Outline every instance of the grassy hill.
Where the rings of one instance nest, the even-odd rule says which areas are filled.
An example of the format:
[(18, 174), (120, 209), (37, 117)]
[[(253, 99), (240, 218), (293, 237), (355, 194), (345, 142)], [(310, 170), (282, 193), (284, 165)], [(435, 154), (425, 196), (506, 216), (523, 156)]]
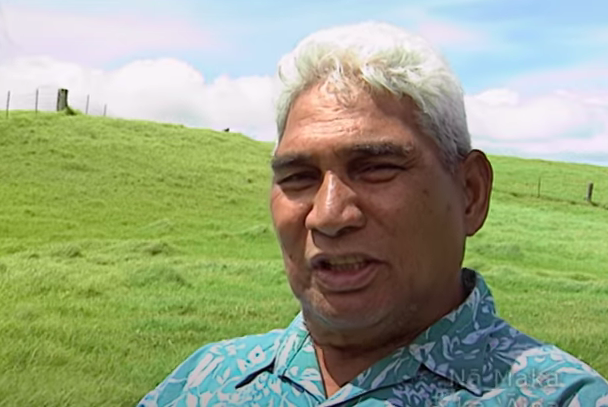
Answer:
[[(240, 135), (150, 123), (57, 114), (14, 113), (9, 120), (0, 119), (0, 375), (0, 405), (91, 406), (132, 406), (188, 355), (206, 342), (285, 326), (299, 309), (287, 286), (268, 211), (269, 161), (272, 146)], [(525, 332), (563, 347), (608, 377), (608, 321), (605, 317), (608, 306), (608, 168), (491, 156), (497, 177), (490, 216), (485, 228), (468, 243), (466, 265), (483, 272), (495, 294), (500, 315)], [(583, 202), (588, 181), (596, 182), (595, 206)], [(541, 197), (536, 197), (539, 175), (541, 179)]]

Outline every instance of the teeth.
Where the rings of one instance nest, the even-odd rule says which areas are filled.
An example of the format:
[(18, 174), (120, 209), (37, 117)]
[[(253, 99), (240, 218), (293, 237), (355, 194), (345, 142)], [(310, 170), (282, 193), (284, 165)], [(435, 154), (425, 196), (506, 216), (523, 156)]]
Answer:
[(332, 267), (346, 267), (350, 268), (357, 267), (362, 267), (367, 262), (363, 256), (349, 256), (345, 257), (333, 259), (330, 259), (325, 262)]
[(356, 270), (365, 267), (367, 263), (365, 262), (361, 262), (359, 263), (351, 263), (336, 265), (331, 265), (331, 263), (329, 267), (333, 270), (340, 271)]

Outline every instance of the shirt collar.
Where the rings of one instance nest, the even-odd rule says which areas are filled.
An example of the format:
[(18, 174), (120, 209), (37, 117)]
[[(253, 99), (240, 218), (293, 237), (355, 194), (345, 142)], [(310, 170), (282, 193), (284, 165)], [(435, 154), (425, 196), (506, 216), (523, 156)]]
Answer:
[(472, 288), (466, 300), (457, 308), (442, 318), (417, 337), (415, 341), (408, 346), (410, 354), (432, 372), (460, 385), (478, 396), (482, 394), (481, 381), (482, 373), (489, 336), (489, 331), (493, 329), (493, 321), (496, 317), (496, 313), (494, 301), (490, 291), (483, 278), (478, 272), (464, 268), (463, 273), (463, 282)]
[(325, 400), (325, 391), (312, 340), (305, 324), (302, 313), (300, 312), (285, 331), (283, 338), (277, 349), (275, 361), (275, 373), (288, 379), (316, 398), (319, 402)]
[[(487, 319), (494, 319), (496, 314), (493, 297), (483, 278), (479, 273), (465, 268), (462, 272), (463, 283), (471, 290), (466, 299), (459, 307), (440, 319), (415, 339), (410, 345), (398, 349), (366, 370), (334, 396), (338, 398), (342, 395), (353, 396), (382, 387), (393, 385), (412, 378), (422, 364), (434, 373), (460, 385), (478, 396), (482, 394), (480, 381), (488, 339), (487, 331), (493, 324)], [(239, 385), (243, 385), (264, 370), (273, 370), (277, 375), (285, 377), (321, 401), (325, 398), (322, 380), (313, 347), (301, 313), (299, 313), (275, 343), (276, 355), (269, 363), (259, 366), (247, 373)]]
[[(294, 376), (294, 373), (300, 373), (293, 369), (289, 369), (295, 359), (303, 348), (308, 355), (312, 352), (312, 358), (307, 359), (314, 361), (316, 369), (318, 373), (318, 367), (311, 341), (309, 346), (305, 348), (305, 344), (309, 338), (309, 334), (305, 326), (301, 311), (278, 338), (273, 344), (274, 352), (274, 356), (265, 363), (248, 369), (244, 372), (243, 377), (235, 386), (240, 387), (248, 383), (263, 371), (271, 371), (280, 376)], [(319, 372), (318, 384), (322, 387), (315, 389), (304, 389), (311, 393), (323, 393), (322, 381)], [(292, 380), (297, 383), (297, 377), (292, 377)]]

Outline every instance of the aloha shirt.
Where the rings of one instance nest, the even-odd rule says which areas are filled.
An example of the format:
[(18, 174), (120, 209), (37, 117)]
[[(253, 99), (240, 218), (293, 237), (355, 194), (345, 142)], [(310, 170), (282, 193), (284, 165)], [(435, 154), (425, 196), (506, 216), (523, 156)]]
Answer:
[(492, 295), (480, 274), (470, 269), (463, 269), (463, 280), (472, 289), (465, 302), (431, 326), (412, 343), (395, 351), (360, 374), (331, 397), (326, 396), (312, 341), (300, 312), (286, 329), (232, 339), (203, 346), (179, 366), (161, 383), (141, 400), (139, 407), (258, 406), (334, 406), (338, 407), (363, 406), (514, 406), (569, 406), (595, 407), (608, 406), (608, 382), (589, 366), (553, 345), (542, 343), (522, 333), (497, 316)]

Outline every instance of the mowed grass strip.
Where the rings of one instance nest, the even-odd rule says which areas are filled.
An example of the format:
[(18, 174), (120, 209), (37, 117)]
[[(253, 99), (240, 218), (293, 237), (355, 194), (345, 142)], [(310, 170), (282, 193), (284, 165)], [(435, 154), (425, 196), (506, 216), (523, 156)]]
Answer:
[[(208, 342), (285, 327), (299, 309), (290, 292), (268, 213), (269, 159), (272, 146), (240, 135), (151, 123), (55, 114), (14, 113), (9, 120), (0, 120), (0, 323), (0, 405), (94, 406), (131, 406), (197, 348)], [(608, 177), (606, 168), (534, 161), (491, 156), (497, 172), (495, 193), (486, 227), (468, 243), (465, 264), (484, 273), (495, 295), (500, 315), (524, 331), (544, 341), (554, 342), (608, 376), (608, 318), (608, 210), (586, 204), (580, 194), (565, 188), (562, 199), (548, 199), (512, 190), (541, 172), (557, 179)]]

